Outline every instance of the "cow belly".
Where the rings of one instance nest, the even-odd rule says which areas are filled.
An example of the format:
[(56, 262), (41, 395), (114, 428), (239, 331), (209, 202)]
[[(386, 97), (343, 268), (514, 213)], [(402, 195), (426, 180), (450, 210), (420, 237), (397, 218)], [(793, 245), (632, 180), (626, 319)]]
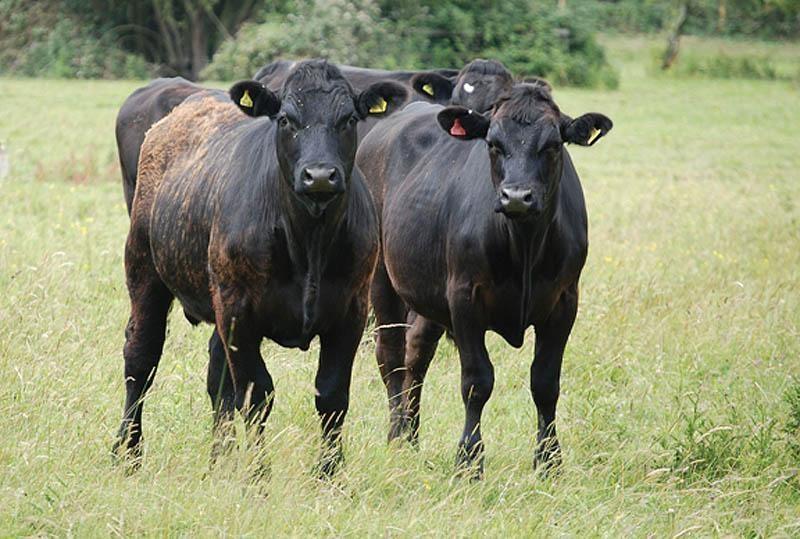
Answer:
[(183, 306), (187, 313), (200, 320), (213, 322), (214, 317), (210, 294), (207, 256), (209, 232), (202, 215), (193, 215), (186, 204), (172, 203), (175, 198), (166, 201), (157, 198), (150, 223), (150, 245), (155, 267), (161, 279)]

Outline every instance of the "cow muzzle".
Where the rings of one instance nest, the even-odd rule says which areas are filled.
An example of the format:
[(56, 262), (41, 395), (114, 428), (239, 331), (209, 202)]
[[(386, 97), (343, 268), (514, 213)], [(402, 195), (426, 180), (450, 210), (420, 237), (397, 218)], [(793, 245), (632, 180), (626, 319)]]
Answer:
[(303, 167), (299, 173), (299, 177), (295, 183), (295, 191), (304, 201), (312, 215), (319, 216), (328, 204), (344, 192), (344, 177), (342, 171), (337, 167), (320, 165)]
[(526, 188), (506, 187), (500, 189), (497, 203), (496, 210), (511, 218), (519, 218), (540, 213), (540, 206), (532, 190)]

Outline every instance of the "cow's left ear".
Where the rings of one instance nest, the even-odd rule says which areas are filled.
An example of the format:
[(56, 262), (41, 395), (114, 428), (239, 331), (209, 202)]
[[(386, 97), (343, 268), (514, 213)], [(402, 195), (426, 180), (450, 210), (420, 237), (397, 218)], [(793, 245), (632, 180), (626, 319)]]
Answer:
[(245, 113), (252, 117), (263, 116), (268, 116), (272, 118), (279, 112), (281, 104), (280, 98), (262, 84), (262, 83), (252, 80), (238, 82), (230, 88), (229, 94), (233, 102)]
[(560, 125), (560, 130), (562, 138), (565, 142), (573, 143), (584, 146), (591, 146), (608, 133), (612, 129), (613, 125), (612, 121), (604, 115), (597, 113), (588, 113), (574, 119), (562, 114)]
[(426, 99), (438, 103), (445, 104), (450, 101), (455, 84), (455, 78), (451, 79), (433, 72), (424, 72), (416, 74), (412, 77), (411, 82), (412, 87), (416, 93), (421, 95)]
[(437, 114), (437, 120), (441, 127), (452, 136), (459, 139), (466, 140), (485, 138), (490, 125), (490, 120), (485, 116), (472, 110), (459, 106), (451, 106), (443, 109)]
[(406, 102), (408, 95), (407, 89), (402, 85), (398, 83), (390, 81), (383, 81), (372, 84), (359, 95), (356, 100), (357, 108), (358, 112), (362, 119), (370, 117), (382, 118), (391, 114), (397, 110)]

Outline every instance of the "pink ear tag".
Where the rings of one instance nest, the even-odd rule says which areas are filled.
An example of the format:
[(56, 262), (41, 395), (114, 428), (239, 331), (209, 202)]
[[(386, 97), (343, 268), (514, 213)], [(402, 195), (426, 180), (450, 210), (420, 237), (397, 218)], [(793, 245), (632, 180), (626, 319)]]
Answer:
[(450, 135), (455, 136), (466, 136), (467, 132), (462, 125), (459, 118), (456, 118), (454, 122), (449, 131)]

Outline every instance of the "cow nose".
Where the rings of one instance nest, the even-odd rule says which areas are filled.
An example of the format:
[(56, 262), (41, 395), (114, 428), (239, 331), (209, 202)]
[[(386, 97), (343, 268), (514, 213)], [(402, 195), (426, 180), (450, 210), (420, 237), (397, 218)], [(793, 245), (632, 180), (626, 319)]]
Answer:
[(534, 197), (531, 189), (517, 188), (502, 188), (500, 196), (500, 204), (503, 212), (508, 215), (521, 215), (530, 212), (534, 207)]
[(308, 167), (303, 169), (302, 177), (305, 193), (333, 193), (336, 189), (336, 178), (337, 172), (335, 168), (317, 167)]

